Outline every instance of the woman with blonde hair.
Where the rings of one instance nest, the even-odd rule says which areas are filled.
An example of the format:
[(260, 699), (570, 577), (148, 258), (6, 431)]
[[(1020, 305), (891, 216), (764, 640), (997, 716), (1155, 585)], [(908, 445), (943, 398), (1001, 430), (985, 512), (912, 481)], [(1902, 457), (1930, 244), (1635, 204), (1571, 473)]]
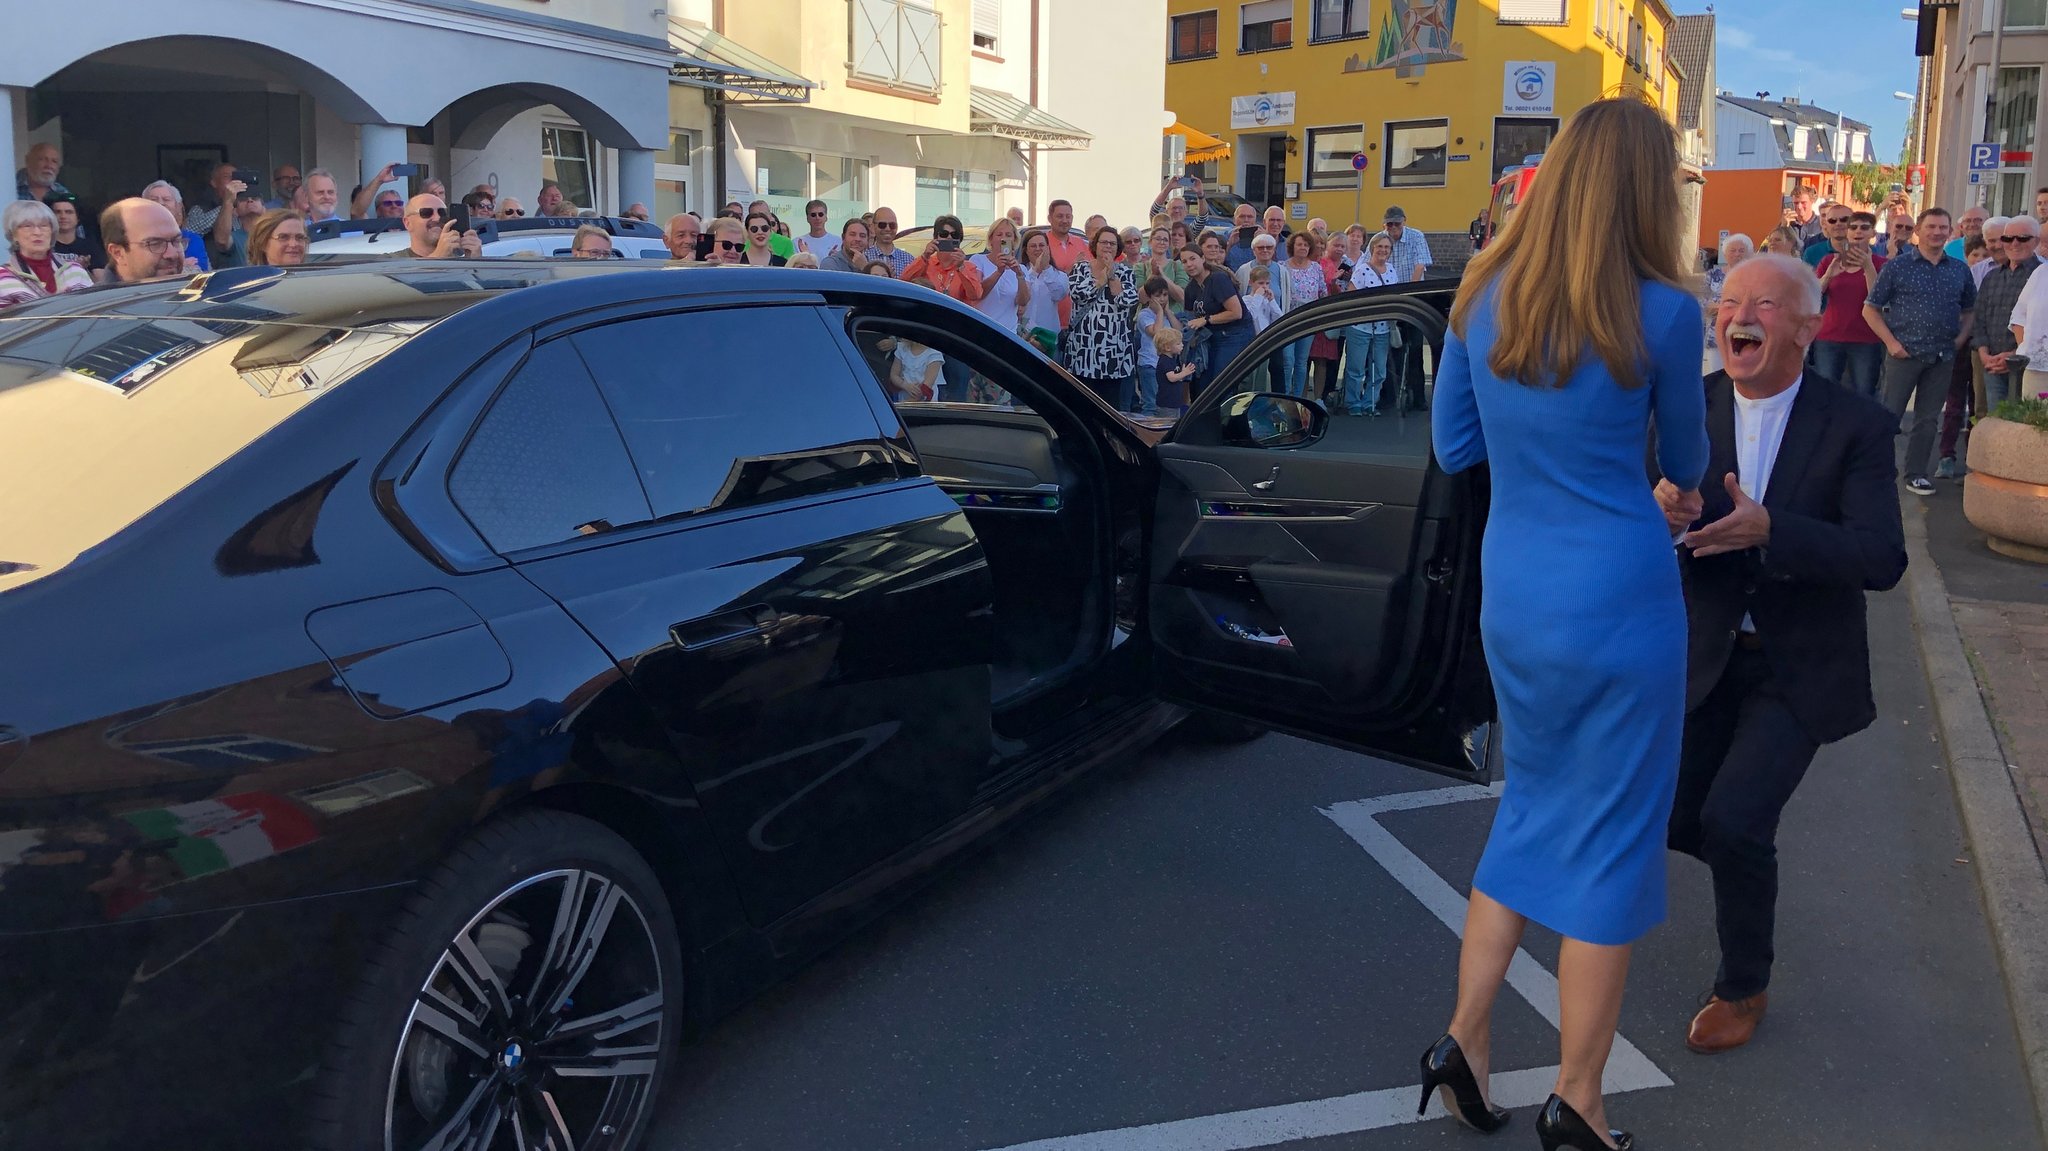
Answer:
[(264, 213), (249, 229), (246, 245), (250, 266), (293, 266), (305, 264), (310, 239), (305, 217), (299, 212), (289, 209), (277, 209)]
[(1789, 255), (1798, 258), (1803, 254), (1797, 231), (1790, 227), (1778, 227), (1768, 234), (1762, 246), (1762, 251), (1769, 254)]
[(1481, 633), (1497, 697), (1506, 786), (1472, 886), (1461, 950), (1456, 1008), (1446, 1035), (1423, 1055), (1424, 1103), (1440, 1087), (1453, 1114), (1484, 1131), (1507, 1121), (1488, 1101), (1492, 1006), (1529, 919), (1564, 935), (1558, 967), (1561, 1067), (1536, 1124), (1544, 1151), (1630, 1148), (1632, 1136), (1609, 1130), (1600, 1085), (1613, 1042), (1633, 941), (1665, 918), (1665, 837), (1676, 788), (1686, 692), (1688, 626), (1670, 531), (1643, 473), (1653, 418), (1661, 473), (1693, 502), (1707, 463), (1700, 304), (1688, 279), (1676, 133), (1655, 109), (1624, 97), (1582, 107), (1557, 136), (1514, 222), (1468, 264), (1454, 307), (1432, 405), (1435, 453), (1447, 472), (1489, 463), (1492, 496), (1482, 552)]

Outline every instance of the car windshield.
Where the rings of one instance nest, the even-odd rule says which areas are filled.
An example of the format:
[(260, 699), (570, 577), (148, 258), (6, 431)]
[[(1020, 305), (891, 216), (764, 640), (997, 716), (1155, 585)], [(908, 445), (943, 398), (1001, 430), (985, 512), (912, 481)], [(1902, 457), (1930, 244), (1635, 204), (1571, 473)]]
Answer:
[(64, 568), (428, 326), (488, 293), (473, 275), (402, 270), (383, 275), (257, 277), (244, 289), (208, 293), (199, 280), (63, 297), (0, 314), (0, 594)]

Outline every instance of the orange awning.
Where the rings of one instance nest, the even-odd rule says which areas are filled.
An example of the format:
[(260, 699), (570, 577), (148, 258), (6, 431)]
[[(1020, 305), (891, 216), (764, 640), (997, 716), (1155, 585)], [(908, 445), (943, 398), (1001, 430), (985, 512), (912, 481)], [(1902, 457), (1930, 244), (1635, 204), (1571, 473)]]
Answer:
[(1177, 120), (1174, 125), (1164, 130), (1164, 134), (1182, 136), (1186, 142), (1185, 163), (1200, 163), (1228, 157), (1230, 153), (1230, 145), (1223, 140), (1191, 127)]

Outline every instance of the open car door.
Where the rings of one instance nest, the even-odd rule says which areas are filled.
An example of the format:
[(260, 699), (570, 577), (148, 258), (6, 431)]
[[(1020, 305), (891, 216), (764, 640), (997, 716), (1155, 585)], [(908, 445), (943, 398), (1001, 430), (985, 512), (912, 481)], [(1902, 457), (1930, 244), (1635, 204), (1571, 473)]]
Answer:
[[(1484, 468), (1447, 476), (1434, 462), (1427, 409), (1428, 379), (1442, 345), (1449, 289), (1407, 285), (1337, 295), (1281, 317), (1204, 387), (1157, 453), (1161, 473), (1150, 555), (1148, 619), (1160, 692), (1174, 700), (1470, 781), (1486, 782), (1498, 754), (1493, 699), (1478, 636), (1480, 543), (1488, 487)], [(1281, 382), (1268, 378), (1267, 357), (1294, 340), (1364, 324), (1346, 354), (1369, 366), (1362, 393), (1382, 363), (1384, 416), (1328, 415), (1320, 405), (1277, 394)]]

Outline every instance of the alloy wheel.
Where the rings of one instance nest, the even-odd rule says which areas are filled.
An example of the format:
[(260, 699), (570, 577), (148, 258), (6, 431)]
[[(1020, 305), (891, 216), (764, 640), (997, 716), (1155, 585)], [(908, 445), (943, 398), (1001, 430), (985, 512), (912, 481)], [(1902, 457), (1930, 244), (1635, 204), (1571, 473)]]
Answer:
[(666, 997), (656, 945), (644, 912), (620, 884), (592, 870), (562, 869), (535, 875), (495, 897), (448, 943), (412, 1004), (390, 1074), (384, 1121), (385, 1151), (598, 1151), (629, 1146), (647, 1119), (667, 1036)]

